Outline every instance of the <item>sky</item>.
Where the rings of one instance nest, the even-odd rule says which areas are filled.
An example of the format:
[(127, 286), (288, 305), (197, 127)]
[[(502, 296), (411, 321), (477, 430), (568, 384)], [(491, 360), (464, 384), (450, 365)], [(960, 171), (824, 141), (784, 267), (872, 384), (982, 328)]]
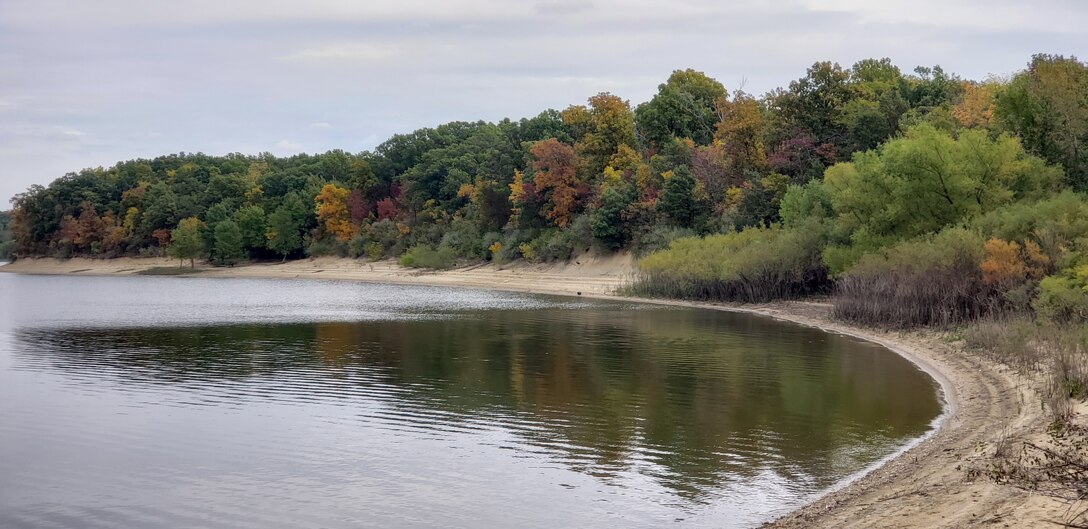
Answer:
[(859, 59), (888, 57), (904, 71), (935, 63), (969, 80), (1021, 70), (1036, 52), (1088, 56), (1088, 2), (1081, 0), (630, 0), (172, 0), (0, 0), (0, 210), (14, 194), (86, 167), (109, 167), (118, 161), (181, 152), (289, 155), (338, 149), (354, 152), (371, 149), (393, 134), (455, 120), (494, 120), (532, 116), (547, 108), (563, 109), (605, 90), (638, 104), (649, 99), (674, 69), (695, 68), (721, 81), (728, 88), (760, 95), (799, 77), (816, 61), (831, 60), (847, 67)]

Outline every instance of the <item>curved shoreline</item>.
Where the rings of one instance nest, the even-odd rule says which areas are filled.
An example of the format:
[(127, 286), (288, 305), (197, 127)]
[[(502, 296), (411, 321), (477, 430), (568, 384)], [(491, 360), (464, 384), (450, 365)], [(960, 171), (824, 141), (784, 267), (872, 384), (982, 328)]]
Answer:
[[(325, 279), (475, 288), (641, 302), (745, 313), (769, 317), (869, 341), (899, 354), (931, 377), (941, 390), (943, 411), (929, 431), (888, 456), (813, 497), (804, 498), (803, 505), (762, 526), (767, 528), (820, 527), (965, 527), (1002, 522), (1011, 527), (1037, 524), (1061, 511), (1061, 504), (982, 480), (967, 481), (968, 469), (981, 465), (990, 446), (1004, 438), (1014, 438), (1038, 430), (1043, 418), (1032, 383), (950, 345), (934, 332), (895, 333), (832, 322), (827, 304), (800, 302), (742, 305), (625, 297), (610, 293), (631, 278), (631, 259), (583, 260), (576, 265), (517, 265), (504, 268), (490, 265), (428, 273), (402, 268), (390, 262), (368, 263), (347, 259), (321, 258), (284, 264), (260, 264), (230, 268), (206, 268), (197, 277), (294, 278)], [(74, 275), (132, 275), (154, 267), (173, 266), (177, 263), (157, 259), (73, 260), (27, 259), (0, 268), (3, 272)]]

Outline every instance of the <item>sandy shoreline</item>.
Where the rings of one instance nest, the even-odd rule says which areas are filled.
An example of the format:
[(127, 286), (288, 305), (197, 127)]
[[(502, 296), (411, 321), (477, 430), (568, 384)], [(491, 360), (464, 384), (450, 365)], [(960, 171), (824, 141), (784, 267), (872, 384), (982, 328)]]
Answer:
[[(984, 467), (986, 456), (998, 440), (1023, 438), (1041, 430), (1044, 419), (1034, 383), (1000, 366), (965, 353), (934, 333), (893, 333), (847, 325), (831, 320), (826, 304), (798, 302), (745, 306), (656, 300), (640, 301), (755, 313), (872, 341), (895, 351), (928, 372), (941, 386), (948, 407), (938, 429), (877, 469), (765, 526), (778, 528), (809, 527), (1033, 527), (1061, 517), (1064, 506), (1052, 500), (991, 483), (985, 479), (969, 480), (968, 468)], [(198, 277), (296, 278), (351, 280), (391, 283), (488, 288), (521, 292), (615, 298), (614, 291), (633, 277), (633, 260), (623, 255), (600, 259), (587, 256), (565, 265), (477, 266), (439, 272), (425, 272), (403, 268), (390, 261), (373, 263), (347, 259), (328, 258), (200, 270)], [(96, 275), (132, 275), (154, 267), (177, 266), (177, 261), (126, 258), (110, 260), (74, 259), (25, 259), (0, 268), (4, 272), (35, 274)]]

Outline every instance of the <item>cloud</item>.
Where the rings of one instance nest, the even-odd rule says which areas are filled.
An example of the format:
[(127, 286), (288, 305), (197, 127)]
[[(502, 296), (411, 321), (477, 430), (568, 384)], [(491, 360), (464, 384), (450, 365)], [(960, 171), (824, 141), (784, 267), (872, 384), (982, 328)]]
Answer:
[(58, 139), (68, 141), (82, 141), (87, 135), (85, 132), (67, 127), (55, 127), (45, 133), (45, 137), (51, 139)]
[(971, 28), (995, 31), (1024, 30), (1059, 32), (1081, 32), (1088, 23), (1088, 10), (1063, 2), (1050, 2), (1053, 6), (1044, 6), (1037, 2), (1018, 2), (983, 0), (950, 1), (946, 0), (803, 0), (799, 3), (804, 7), (816, 11), (830, 11), (854, 15), (861, 23), (890, 24), (911, 24), (924, 26)]
[(347, 0), (309, 0), (305, 2), (289, 0), (180, 0), (173, 2), (145, 2), (129, 0), (97, 0), (91, 3), (80, 0), (38, 0), (33, 3), (4, 5), (4, 18), (8, 23), (26, 27), (45, 23), (60, 28), (78, 28), (90, 20), (101, 27), (134, 27), (157, 28), (183, 26), (205, 26), (295, 22), (310, 24), (325, 23), (366, 22), (389, 23), (419, 20), (471, 21), (487, 18), (502, 18), (511, 11), (511, 2), (507, 0), (399, 0), (387, 2)]
[(302, 152), (304, 150), (303, 146), (290, 140), (284, 139), (275, 144), (275, 148), (276, 152), (284, 154), (294, 154)]
[(1029, 5), (1019, 0), (759, 0), (477, 0), (365, 2), (354, 0), (182, 0), (167, 3), (126, 0), (5, 2), (0, 21), (0, 173), (0, 202), (34, 183), (46, 183), (66, 172), (132, 158), (179, 152), (256, 153), (273, 148), (279, 155), (339, 148), (354, 152), (373, 147), (391, 135), (454, 120), (518, 118), (582, 102), (599, 91), (610, 91), (636, 104), (648, 99), (673, 69), (692, 67), (726, 84), (758, 95), (796, 79), (816, 60), (831, 60), (847, 66), (866, 57), (889, 57), (906, 72), (918, 65), (938, 65), (969, 79), (1019, 70), (1038, 52), (1072, 54), (1084, 49), (1082, 28), (1088, 25), (1088, 4), (1080, 0), (1039, 0)]
[(539, 15), (550, 16), (559, 16), (576, 14), (585, 12), (591, 10), (594, 6), (593, 2), (586, 0), (550, 0), (537, 3), (533, 8), (534, 12)]
[(396, 55), (397, 51), (393, 46), (361, 42), (347, 42), (307, 48), (292, 52), (282, 57), (284, 60), (300, 62), (331, 61), (378, 61), (390, 58)]

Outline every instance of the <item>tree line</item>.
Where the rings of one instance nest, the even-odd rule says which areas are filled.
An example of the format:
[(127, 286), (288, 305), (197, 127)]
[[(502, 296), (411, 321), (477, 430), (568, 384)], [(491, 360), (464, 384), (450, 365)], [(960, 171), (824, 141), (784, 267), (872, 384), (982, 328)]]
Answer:
[[(1088, 282), (1081, 262), (1083, 194), (1088, 188), (1088, 73), (1077, 58), (1037, 54), (1025, 69), (1006, 79), (965, 80), (935, 65), (904, 73), (887, 59), (866, 59), (846, 68), (830, 62), (816, 62), (802, 77), (759, 97), (728, 89), (707, 75), (690, 69), (674, 71), (649, 101), (636, 105), (605, 92), (580, 104), (518, 120), (454, 122), (394, 136), (371, 151), (290, 156), (177, 154), (72, 172), (46, 186), (34, 186), (13, 200), (8, 247), (16, 255), (92, 256), (163, 255), (228, 263), (239, 260), (331, 255), (373, 258), (399, 257), (408, 265), (442, 267), (459, 260), (564, 260), (587, 249), (630, 250), (645, 256), (642, 292), (710, 298), (764, 300), (830, 291), (836, 284), (843, 295), (842, 315), (873, 317), (865, 299), (892, 288), (900, 296), (902, 280), (932, 276), (918, 260), (896, 254), (922, 255), (921, 247), (962, 248), (963, 256), (931, 255), (936, 262), (960, 259), (974, 264), (984, 296), (974, 290), (933, 314), (908, 316), (919, 321), (958, 319), (998, 303), (1033, 303), (1040, 283), (1048, 298), (1067, 298)], [(1068, 221), (1026, 217), (1058, 207)], [(937, 288), (931, 295), (954, 298), (951, 290)]]

